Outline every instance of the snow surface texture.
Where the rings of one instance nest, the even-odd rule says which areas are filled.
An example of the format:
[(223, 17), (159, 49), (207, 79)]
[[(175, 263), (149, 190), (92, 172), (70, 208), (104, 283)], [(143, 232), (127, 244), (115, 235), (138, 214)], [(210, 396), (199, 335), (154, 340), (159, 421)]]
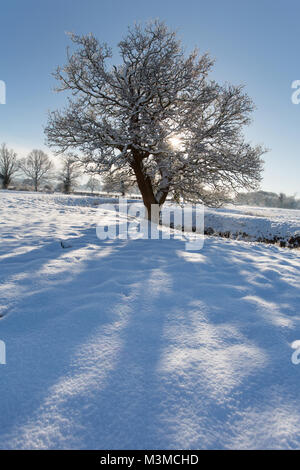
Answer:
[[(300, 338), (300, 259), (298, 250), (291, 251), (273, 246), (207, 237), (200, 252), (186, 252), (184, 242), (177, 240), (116, 240), (100, 241), (96, 236), (97, 208), (68, 197), (2, 191), (0, 195), (1, 268), (0, 275), (0, 339), (6, 342), (7, 365), (0, 365), (0, 448), (67, 449), (165, 449), (300, 448), (300, 367), (291, 363), (292, 343)], [(290, 217), (281, 212), (286, 224)], [(103, 213), (103, 224), (110, 218)]]

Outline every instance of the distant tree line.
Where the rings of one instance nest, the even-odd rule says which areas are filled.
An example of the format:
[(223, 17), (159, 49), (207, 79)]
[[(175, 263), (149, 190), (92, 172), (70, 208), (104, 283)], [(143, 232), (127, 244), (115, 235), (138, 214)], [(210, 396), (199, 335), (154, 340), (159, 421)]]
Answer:
[[(32, 150), (25, 158), (18, 158), (17, 154), (13, 149), (9, 149), (5, 143), (0, 145), (0, 189), (9, 189), (43, 191), (59, 191), (67, 194), (72, 192), (79, 187), (79, 179), (82, 175), (81, 166), (75, 158), (70, 154), (62, 155), (62, 167), (57, 171), (52, 160), (44, 151), (37, 149)], [(101, 185), (99, 179), (92, 174), (84, 186), (88, 191), (92, 193), (102, 190), (113, 193), (116, 192), (125, 195), (131, 189), (138, 191), (132, 182), (125, 182), (121, 174), (117, 174), (113, 176), (109, 175), (103, 178), (103, 184)]]
[(55, 166), (52, 160), (43, 150), (35, 149), (30, 152), (26, 158), (18, 158), (16, 153), (13, 149), (9, 149), (4, 142), (0, 147), (0, 188), (7, 189), (13, 187), (16, 189), (23, 189), (28, 190), (33, 189), (34, 191), (45, 190), (59, 190), (66, 193), (71, 192), (76, 187), (78, 179), (81, 174), (77, 163), (69, 156), (63, 156), (63, 165), (60, 171), (56, 172)]
[[(78, 188), (79, 184), (79, 178), (83, 175), (80, 163), (72, 154), (67, 154), (62, 156), (62, 167), (57, 171), (52, 160), (43, 150), (35, 149), (30, 152), (26, 158), (18, 158), (17, 154), (13, 149), (9, 149), (4, 142), (0, 147), (0, 188), (5, 189), (11, 188), (19, 190), (52, 191), (59, 191), (67, 194), (72, 192)], [(89, 192), (94, 193), (101, 190), (110, 193), (118, 193), (124, 196), (129, 193), (134, 194), (139, 194), (139, 189), (134, 178), (129, 176), (121, 170), (115, 170), (114, 172), (110, 172), (103, 176), (101, 185), (98, 178), (92, 173), (88, 180), (82, 188), (86, 188)], [(283, 193), (260, 191), (238, 193), (233, 202), (243, 205), (293, 209), (300, 209), (300, 199), (296, 199), (296, 195), (288, 196)]]
[(256, 192), (240, 193), (236, 196), (235, 201), (236, 203), (244, 205), (256, 206), (265, 207), (284, 208), (291, 209), (300, 209), (300, 199), (296, 199), (296, 195), (288, 196), (284, 193), (280, 193), (261, 191), (254, 191)]

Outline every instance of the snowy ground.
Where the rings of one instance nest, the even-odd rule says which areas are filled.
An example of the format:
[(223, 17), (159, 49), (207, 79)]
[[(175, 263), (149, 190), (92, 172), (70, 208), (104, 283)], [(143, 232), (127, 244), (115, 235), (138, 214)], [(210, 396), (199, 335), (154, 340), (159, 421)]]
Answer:
[[(237, 206), (232, 204), (218, 209), (210, 208), (205, 207), (205, 228), (216, 235), (228, 233), (230, 238), (237, 239), (243, 239), (250, 241), (274, 240), (274, 238), (288, 243), (291, 237), (299, 237), (297, 245), (300, 246), (300, 210), (293, 210), (244, 206)], [(184, 223), (185, 230), (192, 230), (192, 225), (189, 223)], [(178, 206), (170, 205), (174, 210), (178, 212)], [(191, 208), (185, 205), (187, 212), (191, 212)]]
[(246, 232), (249, 238), (253, 240), (265, 239), (271, 239), (277, 237), (287, 242), (290, 237), (300, 236), (300, 210), (292, 210), (273, 208), (264, 208), (245, 206), (238, 206), (231, 205), (220, 209), (206, 209), (205, 214), (205, 223), (206, 227), (211, 227), (218, 231), (224, 232), (228, 231), (232, 234), (240, 232)]
[[(97, 238), (94, 224), (102, 217), (104, 224), (110, 218), (90, 203), (81, 203), (82, 199), (9, 192), (0, 192), (0, 264), (0, 339), (6, 341), (7, 365), (0, 365), (0, 448), (11, 448), (185, 449), (206, 448), (300, 448), (300, 367), (291, 362), (293, 341), (300, 339), (300, 256), (298, 250), (289, 250), (267, 245), (209, 237), (199, 252), (186, 252), (184, 242), (177, 240), (127, 240), (101, 241)], [(63, 250), (60, 244), (61, 239), (70, 247)], [(283, 216), (288, 224), (289, 215)]]

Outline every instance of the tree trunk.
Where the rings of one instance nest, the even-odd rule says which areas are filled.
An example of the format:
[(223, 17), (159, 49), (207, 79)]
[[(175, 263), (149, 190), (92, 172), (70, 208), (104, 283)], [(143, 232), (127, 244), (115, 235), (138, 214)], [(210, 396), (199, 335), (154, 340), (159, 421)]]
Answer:
[(0, 181), (0, 185), (2, 182), (2, 187), (3, 189), (7, 189), (11, 181), (11, 177), (7, 174), (5, 174), (1, 176)]
[(64, 192), (65, 194), (69, 194), (71, 190), (71, 184), (67, 182), (65, 182), (64, 185)]
[(166, 200), (167, 197), (169, 192), (168, 190), (165, 190), (159, 200), (159, 205), (162, 206)]
[(144, 205), (147, 211), (147, 219), (151, 222), (152, 218), (156, 218), (155, 215), (157, 211), (155, 209), (151, 210), (152, 205), (158, 206), (158, 203), (153, 192), (152, 183), (150, 178), (144, 174), (142, 165), (142, 161), (137, 158), (136, 157), (132, 165), (133, 170), (134, 170), (138, 186), (142, 196)]

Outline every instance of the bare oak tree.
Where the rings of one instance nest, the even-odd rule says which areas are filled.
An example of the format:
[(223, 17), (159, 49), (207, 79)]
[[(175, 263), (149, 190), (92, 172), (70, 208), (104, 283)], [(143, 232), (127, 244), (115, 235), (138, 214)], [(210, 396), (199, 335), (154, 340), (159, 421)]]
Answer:
[(34, 186), (35, 191), (38, 191), (40, 184), (46, 180), (54, 166), (52, 162), (49, 158), (46, 153), (41, 150), (34, 149), (30, 153), (27, 158), (21, 160), (20, 167), (23, 172), (28, 178)]
[(0, 148), (0, 181), (2, 184), (3, 189), (7, 189), (12, 180), (13, 175), (17, 172), (19, 168), (19, 164), (17, 160), (17, 156), (13, 149), (9, 150), (4, 143)]
[(81, 174), (78, 163), (74, 157), (69, 155), (63, 157), (63, 167), (60, 173), (58, 179), (62, 182), (63, 191), (68, 194), (75, 188), (77, 184), (77, 180)]
[(250, 115), (253, 110), (253, 103), (240, 86), (220, 85), (207, 78), (214, 62), (206, 54), (201, 56), (195, 51), (186, 56), (176, 34), (168, 29), (164, 23), (155, 20), (145, 26), (135, 25), (119, 44), (121, 61), (119, 65), (110, 66), (112, 53), (107, 44), (100, 44), (92, 34), (85, 36), (70, 35), (77, 48), (72, 54), (68, 52), (67, 64), (62, 68), (58, 67), (55, 75), (60, 84), (56, 90), (71, 92), (67, 108), (50, 114), (46, 131), (49, 145), (54, 146), (59, 152), (77, 148), (77, 159), (90, 171), (111, 173), (119, 171), (135, 178), (150, 218), (151, 204), (162, 205), (170, 193), (180, 194), (187, 200), (216, 205), (221, 203), (226, 193), (235, 191), (239, 188), (254, 188), (260, 180), (263, 149), (245, 142), (241, 129), (250, 122)]

